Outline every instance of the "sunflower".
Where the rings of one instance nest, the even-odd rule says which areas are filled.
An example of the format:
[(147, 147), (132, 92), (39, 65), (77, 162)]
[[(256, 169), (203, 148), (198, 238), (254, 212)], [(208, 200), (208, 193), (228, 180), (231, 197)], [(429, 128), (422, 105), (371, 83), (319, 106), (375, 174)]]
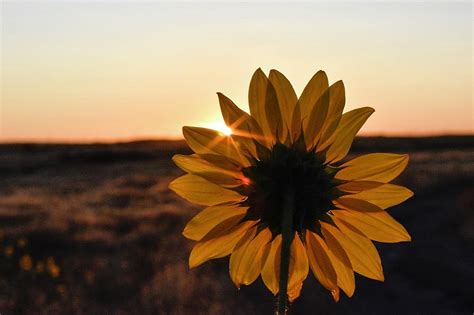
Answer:
[(194, 268), (209, 260), (230, 255), (229, 269), (231, 278), (237, 287), (251, 284), (260, 276), (268, 289), (275, 295), (282, 291), (290, 302), (297, 298), (310, 269), (319, 282), (331, 293), (335, 301), (339, 301), (340, 289), (350, 298), (355, 290), (354, 272), (371, 279), (383, 281), (384, 277), (380, 257), (372, 241), (392, 243), (412, 240), (405, 228), (384, 210), (400, 203), (414, 195), (408, 188), (389, 183), (407, 167), (408, 156), (388, 153), (368, 154), (343, 162), (357, 133), (374, 110), (368, 106), (343, 113), (345, 94), (342, 80), (329, 86), (325, 72), (318, 71), (307, 84), (299, 98), (285, 76), (276, 70), (271, 70), (268, 78), (259, 68), (250, 80), (249, 101), (250, 114), (240, 109), (228, 97), (218, 93), (223, 119), (232, 132), (229, 136), (214, 130), (196, 127), (183, 127), (184, 136), (194, 155), (174, 155), (173, 161), (188, 174), (174, 180), (169, 187), (179, 195), (191, 202), (207, 207), (190, 220), (183, 232), (184, 236), (196, 242), (189, 258), (189, 267)]

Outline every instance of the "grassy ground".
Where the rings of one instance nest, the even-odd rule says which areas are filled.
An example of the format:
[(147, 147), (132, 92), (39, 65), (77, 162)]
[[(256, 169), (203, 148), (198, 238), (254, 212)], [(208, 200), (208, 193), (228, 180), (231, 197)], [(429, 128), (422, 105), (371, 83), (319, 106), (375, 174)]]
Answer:
[[(0, 314), (271, 314), (276, 300), (258, 279), (254, 285), (237, 290), (228, 276), (228, 259), (213, 261), (193, 270), (187, 268), (187, 257), (193, 243), (180, 236), (184, 225), (199, 209), (174, 195), (167, 187), (170, 180), (182, 174), (169, 160), (174, 153), (188, 153), (182, 142), (157, 141), (109, 145), (58, 145), (6, 144), (0, 146)], [(305, 282), (302, 295), (292, 306), (292, 314), (473, 314), (474, 304), (474, 137), (445, 137), (417, 139), (385, 138), (364, 138), (356, 140), (354, 154), (377, 151), (410, 153), (410, 166), (398, 181), (415, 191), (415, 197), (401, 206), (392, 209), (390, 213), (404, 224), (412, 235), (413, 242), (402, 244), (377, 244), (381, 254), (386, 277), (384, 284), (356, 276), (356, 294), (351, 300), (344, 296), (338, 304), (333, 303), (328, 293), (311, 277)]]

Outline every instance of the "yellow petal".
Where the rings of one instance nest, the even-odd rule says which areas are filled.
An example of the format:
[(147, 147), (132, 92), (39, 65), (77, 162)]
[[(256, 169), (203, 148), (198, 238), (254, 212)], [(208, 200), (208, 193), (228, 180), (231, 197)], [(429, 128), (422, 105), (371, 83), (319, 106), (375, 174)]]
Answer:
[[(290, 257), (288, 287), (288, 297), (291, 302), (298, 297), (302, 286), (302, 282), (306, 279), (309, 269), (306, 251), (298, 235), (295, 235), (291, 246)], [(279, 292), (279, 277), (280, 271), (281, 249), (282, 236), (279, 233), (271, 243), (271, 246), (265, 263), (262, 270), (262, 280), (269, 290), (275, 295)]]
[(241, 284), (248, 285), (254, 282), (258, 277), (263, 267), (264, 262), (265, 251), (270, 249), (269, 241), (270, 243), (272, 235), (268, 228), (263, 229), (257, 236), (255, 236), (257, 227), (253, 227), (253, 231), (249, 231), (242, 241), (242, 246), (237, 245), (230, 258), (229, 268), (231, 279), (238, 288)]
[(303, 129), (305, 130), (309, 122), (309, 117), (316, 103), (323, 93), (327, 90), (329, 86), (327, 77), (324, 71), (318, 71), (312, 78), (308, 83), (304, 89), (299, 99), (299, 104), (301, 113), (301, 117), (303, 124)]
[(316, 145), (319, 140), (325, 120), (326, 120), (329, 103), (329, 90), (326, 90), (319, 98), (316, 102), (309, 116), (307, 125), (305, 123), (304, 135), (307, 148), (309, 150), (313, 149)]
[(252, 227), (257, 221), (245, 221), (237, 225), (227, 224), (227, 221), (233, 221), (231, 220), (226, 220), (217, 227), (212, 230), (204, 239), (196, 244), (191, 252), (189, 259), (189, 265), (191, 269), (211, 259), (223, 257), (229, 255), (240, 240), (244, 236), (248, 229)]
[(261, 273), (262, 279), (267, 288), (275, 295), (279, 292), (279, 276), (280, 266), (281, 246), (282, 238), (281, 233), (275, 237), (271, 243), (270, 249), (267, 256)]
[(338, 81), (329, 87), (329, 104), (326, 119), (322, 128), (321, 136), (318, 145), (320, 144), (324, 145), (324, 142), (328, 140), (332, 135), (336, 129), (341, 119), (345, 103), (345, 92), (344, 85), (342, 81)]
[(236, 221), (236, 225), (246, 214), (249, 207), (241, 207), (234, 204), (226, 205), (213, 206), (206, 208), (200, 212), (189, 221), (184, 230), (183, 233), (184, 236), (190, 239), (198, 241), (200, 240), (215, 227), (222, 222), (232, 218)]
[(289, 302), (291, 303), (299, 297), (303, 286), (303, 282), (300, 282), (291, 288), (288, 288), (287, 294)]
[(224, 156), (234, 161), (238, 162), (242, 166), (246, 167), (251, 165), (247, 157), (240, 152), (239, 143), (236, 143), (232, 138), (212, 129), (185, 126), (183, 129), (183, 134), (188, 144), (193, 151), (199, 154), (216, 154)]
[(357, 193), (361, 192), (365, 190), (373, 189), (381, 186), (385, 184), (377, 182), (369, 181), (349, 181), (347, 182), (337, 186), (337, 188), (341, 191), (353, 193)]
[[(248, 137), (249, 136), (245, 136), (234, 134), (230, 135), (230, 136), (235, 144), (243, 154), (244, 157), (250, 157), (256, 159), (258, 159), (258, 155), (257, 151), (256, 144), (253, 139)], [(250, 164), (252, 159), (246, 159), (250, 162)], [(257, 138), (254, 139), (257, 140)]]
[(240, 172), (241, 168), (238, 163), (226, 157), (221, 155), (211, 154), (204, 154), (200, 153), (202, 154), (197, 155), (198, 156), (209, 163), (214, 165), (222, 169), (225, 169), (234, 172)]
[(337, 281), (337, 277), (335, 269), (334, 269), (328, 254), (328, 248), (325, 242), (317, 234), (307, 230), (306, 233), (306, 240), (307, 252), (311, 269), (314, 275), (323, 286), (327, 289), (332, 292), (338, 290)]
[(413, 192), (405, 187), (391, 184), (384, 184), (380, 186), (372, 189), (362, 191), (358, 193), (351, 195), (351, 197), (365, 200), (380, 207), (380, 208), (385, 209), (401, 203), (413, 196)]
[(355, 288), (355, 282), (353, 269), (349, 259), (345, 251), (339, 242), (329, 233), (324, 229), (322, 229), (322, 232), (329, 249), (328, 255), (335, 270), (337, 277), (337, 284), (346, 294), (349, 298), (353, 295)]
[(377, 212), (360, 212), (352, 211), (336, 210), (332, 212), (336, 218), (346, 223), (350, 224), (362, 232), (366, 236), (371, 239), (376, 241), (388, 243), (393, 243), (406, 241), (410, 241), (411, 237), (403, 226), (399, 223), (385, 211)]
[(236, 192), (222, 187), (206, 180), (198, 176), (190, 174), (187, 174), (176, 179), (169, 184), (169, 188), (185, 199), (193, 203), (210, 206), (221, 204), (228, 202), (237, 202), (243, 200), (245, 197)]
[(173, 155), (173, 160), (178, 167), (187, 172), (201, 177), (211, 182), (219, 185), (225, 187), (233, 188), (242, 185), (242, 181), (243, 175), (236, 166), (230, 169), (221, 167), (222, 166), (214, 164), (196, 155), (178, 155)]
[(295, 300), (299, 295), (303, 282), (306, 278), (308, 274), (309, 270), (309, 265), (306, 250), (298, 234), (296, 232), (292, 242), (290, 253), (289, 275), (288, 284), (288, 297), (291, 302)]
[(408, 163), (408, 155), (404, 155), (388, 153), (374, 153), (361, 156), (351, 160), (343, 164), (340, 171), (336, 174), (336, 178), (346, 180), (369, 181), (373, 181), (385, 183), (389, 182), (398, 176), (406, 167)]
[[(371, 114), (374, 112), (374, 109), (367, 107), (363, 107), (344, 113), (338, 126), (334, 133), (334, 139), (326, 154), (326, 162), (336, 162), (344, 158), (347, 154), (352, 144), (354, 138), (357, 133)], [(318, 150), (323, 149), (318, 146)]]
[(377, 250), (370, 240), (367, 238), (359, 231), (350, 225), (337, 221), (336, 224), (338, 228), (324, 222), (321, 222), (321, 226), (324, 232), (331, 234), (341, 244), (350, 260), (353, 270), (366, 277), (373, 279), (382, 281), (384, 280), (381, 262)]
[(380, 212), (384, 210), (381, 208), (364, 200), (357, 199), (353, 198), (353, 194), (348, 196), (344, 196), (339, 198), (335, 200), (333, 200), (334, 205), (341, 209), (345, 209), (350, 210), (364, 212)]
[(252, 117), (256, 120), (262, 131), (264, 138), (263, 140), (268, 148), (276, 141), (271, 130), (267, 119), (266, 110), (267, 89), (269, 80), (260, 68), (255, 71), (252, 77), (249, 88), (249, 96), (248, 94), (250, 112)]
[(232, 138), (240, 143), (242, 143), (249, 152), (251, 156), (256, 157), (256, 148), (253, 140), (259, 140), (263, 138), (262, 132), (256, 121), (248, 114), (236, 106), (231, 100), (221, 93), (217, 93), (223, 117), (226, 124), (232, 131)]
[(301, 116), (301, 111), (299, 102), (297, 102), (292, 115), (292, 121), (290, 130), (291, 138), (293, 143), (297, 140), (298, 140), (300, 136), (303, 129), (302, 121)]
[(222, 114), (224, 120), (227, 126), (233, 130), (239, 130), (250, 131), (248, 127), (249, 123), (250, 117), (247, 113), (234, 104), (233, 101), (221, 93), (217, 93)]
[(284, 143), (287, 136), (288, 132), (286, 128), (284, 128), (282, 117), (275, 88), (269, 80), (268, 81), (266, 89), (265, 108), (265, 112), (269, 128), (272, 134), (274, 139), (278, 139), (282, 143)]
[(270, 71), (269, 79), (275, 89), (279, 105), (283, 123), (285, 128), (290, 131), (290, 138), (294, 133), (292, 127), (292, 120), (296, 105), (298, 101), (296, 94), (291, 84), (287, 78), (283, 74), (278, 71), (274, 69)]
[(245, 253), (245, 249), (247, 248), (249, 244), (254, 238), (257, 232), (258, 226), (254, 226), (249, 229), (235, 246), (231, 254), (229, 261), (229, 273), (232, 280), (237, 287), (240, 288), (241, 280), (243, 274), (246, 270), (239, 270), (240, 263), (244, 257), (242, 254)]

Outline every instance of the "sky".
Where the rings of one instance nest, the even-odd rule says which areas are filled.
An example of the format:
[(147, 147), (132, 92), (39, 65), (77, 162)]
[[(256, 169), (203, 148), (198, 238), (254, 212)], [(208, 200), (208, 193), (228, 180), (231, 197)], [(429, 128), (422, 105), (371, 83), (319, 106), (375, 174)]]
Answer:
[(1, 2), (1, 68), (0, 141), (64, 141), (68, 142), (111, 141), (151, 138), (180, 138), (182, 125), (209, 127), (222, 122), (216, 92), (223, 92), (246, 111), (249, 80), (259, 66), (266, 72), (274, 68), (285, 74), (293, 84), (298, 96), (315, 71), (325, 70), (331, 83), (342, 79), (346, 87), (346, 110), (369, 105), (376, 110), (360, 133), (367, 135), (428, 135), (474, 133), (473, 103), (472, 2), (357, 2), (275, 3), (267, 1), (256, 3), (208, 2), (124, 2), (108, 1), (86, 2), (11, 2)]

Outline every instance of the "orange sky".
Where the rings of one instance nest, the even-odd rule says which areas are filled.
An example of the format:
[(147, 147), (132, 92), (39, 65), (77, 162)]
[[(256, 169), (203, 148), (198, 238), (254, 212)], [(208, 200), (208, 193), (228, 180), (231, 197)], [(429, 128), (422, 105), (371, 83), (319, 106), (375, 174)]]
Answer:
[(342, 78), (346, 86), (347, 102), (346, 110), (362, 106), (372, 106), (377, 110), (363, 129), (364, 134), (406, 135), (457, 133), (473, 133), (472, 82), (472, 6), (470, 2), (446, 3), (360, 3), (272, 4), (265, 2), (256, 4), (202, 3), (143, 3), (94, 2), (82, 3), (38, 2), (3, 2), (2, 7), (2, 21), (1, 112), (0, 141), (108, 141), (147, 138), (180, 137), (182, 125), (207, 126), (221, 122), (216, 92), (223, 92), (246, 110), (248, 83), (254, 70), (261, 66), (265, 72), (275, 68), (286, 74), (299, 94), (315, 71), (324, 69), (332, 83)]

